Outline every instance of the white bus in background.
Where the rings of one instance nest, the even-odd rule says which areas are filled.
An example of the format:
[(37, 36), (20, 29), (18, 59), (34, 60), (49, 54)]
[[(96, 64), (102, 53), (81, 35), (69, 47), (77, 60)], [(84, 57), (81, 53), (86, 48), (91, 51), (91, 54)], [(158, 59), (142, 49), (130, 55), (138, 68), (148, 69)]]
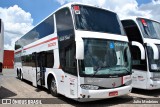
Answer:
[(1, 18), (0, 20), (0, 87), (1, 85), (1, 78), (3, 66), (3, 61), (4, 47), (4, 28), (3, 23)]
[(67, 4), (57, 10), (18, 40), (16, 41), (15, 46), (15, 69), (17, 73), (18, 78), (27, 80), (32, 82), (34, 86), (40, 85), (45, 87), (49, 89), (52, 95), (57, 96), (59, 93), (69, 98), (74, 98), (79, 101), (89, 101), (99, 99), (109, 98), (118, 96), (125, 95), (131, 92), (131, 59), (127, 36), (124, 33), (124, 31), (120, 21), (116, 13), (100, 8), (93, 6), (76, 3), (70, 3), (72, 4)]
[(129, 40), (131, 42), (137, 46), (131, 46), (132, 66), (133, 71), (132, 78), (132, 83), (134, 88), (146, 89), (149, 90), (156, 89), (160, 89), (160, 47), (160, 23), (157, 21), (152, 20), (150, 19), (139, 17), (133, 17), (121, 21), (123, 25)]

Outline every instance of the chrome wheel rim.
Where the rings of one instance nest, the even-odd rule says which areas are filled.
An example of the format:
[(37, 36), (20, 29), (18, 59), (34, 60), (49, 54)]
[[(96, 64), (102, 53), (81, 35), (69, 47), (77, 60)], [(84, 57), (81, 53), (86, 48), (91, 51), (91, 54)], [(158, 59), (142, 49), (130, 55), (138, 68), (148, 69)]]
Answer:
[(52, 80), (51, 85), (51, 90), (54, 94), (55, 93), (57, 92), (57, 88), (55, 80)]

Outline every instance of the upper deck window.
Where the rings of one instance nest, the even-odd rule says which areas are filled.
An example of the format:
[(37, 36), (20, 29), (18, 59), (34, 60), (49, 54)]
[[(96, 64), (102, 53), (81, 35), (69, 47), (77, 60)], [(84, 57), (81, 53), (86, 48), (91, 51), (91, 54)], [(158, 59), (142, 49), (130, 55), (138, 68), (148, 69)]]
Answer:
[(139, 18), (137, 19), (143, 34), (144, 38), (156, 39), (160, 39), (160, 23), (158, 23), (158, 22), (146, 19)]
[(29, 44), (45, 37), (49, 35), (54, 33), (54, 18), (52, 14), (51, 16), (50, 16), (38, 25), (32, 29), (32, 30), (27, 33), (22, 37), (15, 43), (15, 50), (23, 47)]
[(107, 33), (122, 35), (125, 35), (123, 29), (123, 28), (117, 16), (118, 15), (114, 13), (109, 11), (97, 8), (86, 6), (79, 5), (75, 5), (74, 4), (73, 9), (75, 15), (76, 29), (80, 30), (91, 31)]

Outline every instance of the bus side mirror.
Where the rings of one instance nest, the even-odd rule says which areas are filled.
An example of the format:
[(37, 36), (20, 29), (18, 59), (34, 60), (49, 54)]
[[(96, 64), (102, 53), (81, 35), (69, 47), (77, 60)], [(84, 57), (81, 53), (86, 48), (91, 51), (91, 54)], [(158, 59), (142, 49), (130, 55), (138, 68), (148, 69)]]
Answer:
[(76, 41), (76, 59), (83, 60), (84, 58), (84, 44), (83, 40), (79, 41)]
[(134, 41), (132, 41), (131, 44), (132, 46), (136, 46), (140, 49), (141, 55), (141, 60), (145, 60), (145, 50), (142, 44), (138, 42)]
[(150, 46), (153, 50), (153, 58), (154, 60), (158, 60), (159, 58), (159, 52), (157, 46), (153, 43), (147, 43), (147, 46)]

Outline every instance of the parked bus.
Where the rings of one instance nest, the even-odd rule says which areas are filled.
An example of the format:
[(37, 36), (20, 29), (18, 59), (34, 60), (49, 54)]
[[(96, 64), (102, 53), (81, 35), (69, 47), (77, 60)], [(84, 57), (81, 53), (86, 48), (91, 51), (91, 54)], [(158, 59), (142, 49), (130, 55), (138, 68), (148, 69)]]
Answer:
[(129, 47), (128, 39), (124, 32), (122, 25), (116, 13), (100, 8), (93, 6), (76, 3), (70, 3), (61, 7), (23, 36), (15, 42), (15, 69), (17, 73), (18, 78), (27, 80), (32, 82), (34, 86), (40, 85), (50, 90), (51, 94), (55, 96), (61, 94), (69, 98), (75, 99), (79, 101), (88, 101), (113, 97), (124, 95), (130, 93), (132, 88), (131, 85), (131, 59)]
[(132, 66), (133, 70), (132, 79), (133, 82), (132, 83), (134, 88), (147, 89), (147, 90), (158, 89), (160, 88), (160, 61), (159, 57), (160, 51), (160, 23), (157, 21), (145, 18), (139, 17), (132, 17), (134, 18), (129, 18), (121, 21), (123, 25), (129, 40), (131, 42), (134, 44), (135, 43), (131, 41), (135, 41), (138, 42), (137, 46), (133, 46), (131, 47), (132, 59)]
[(3, 47), (4, 43), (4, 29), (2, 20), (0, 18), (0, 88), (1, 86), (1, 78), (3, 66), (3, 59), (4, 49), (4, 45)]

